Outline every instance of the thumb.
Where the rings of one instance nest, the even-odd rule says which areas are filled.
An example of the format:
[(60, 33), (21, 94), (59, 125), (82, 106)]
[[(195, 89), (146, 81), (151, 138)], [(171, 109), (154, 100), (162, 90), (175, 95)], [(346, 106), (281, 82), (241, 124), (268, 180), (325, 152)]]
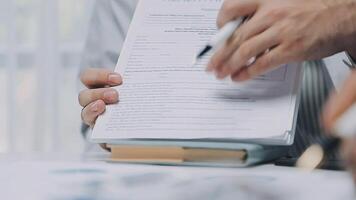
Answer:
[(344, 113), (355, 103), (356, 103), (356, 71), (353, 71), (344, 83), (340, 90), (340, 91), (334, 93), (326, 105), (325, 108), (322, 118), (326, 129), (331, 130), (332, 130), (338, 118)]

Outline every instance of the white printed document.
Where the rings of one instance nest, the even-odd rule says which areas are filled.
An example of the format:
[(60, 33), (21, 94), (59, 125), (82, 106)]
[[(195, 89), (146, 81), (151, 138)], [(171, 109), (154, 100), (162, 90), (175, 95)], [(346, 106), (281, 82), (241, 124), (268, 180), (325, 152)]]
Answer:
[(259, 139), (279, 137), (283, 138), (292, 131), (297, 107), (297, 95), (300, 81), (301, 67), (297, 64), (285, 65), (265, 75), (244, 83), (235, 83), (230, 80), (217, 80), (214, 75), (205, 71), (209, 56), (202, 60), (197, 65), (191, 66), (195, 56), (217, 31), (216, 19), (223, 0), (141, 0), (138, 5), (115, 71), (123, 75), (124, 84), (116, 89), (120, 92), (120, 103), (108, 106), (105, 114), (98, 119), (92, 135), (92, 140), (149, 139)]

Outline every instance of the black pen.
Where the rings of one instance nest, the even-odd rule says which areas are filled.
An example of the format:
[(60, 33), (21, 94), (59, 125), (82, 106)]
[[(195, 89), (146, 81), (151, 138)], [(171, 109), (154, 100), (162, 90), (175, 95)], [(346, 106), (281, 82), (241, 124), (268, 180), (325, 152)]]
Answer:
[(203, 57), (205, 55), (212, 50), (217, 48), (225, 43), (234, 33), (242, 24), (246, 19), (246, 17), (241, 17), (233, 21), (229, 22), (221, 28), (215, 36), (213, 36), (206, 46), (200, 51), (193, 62), (193, 65), (195, 65), (197, 61)]

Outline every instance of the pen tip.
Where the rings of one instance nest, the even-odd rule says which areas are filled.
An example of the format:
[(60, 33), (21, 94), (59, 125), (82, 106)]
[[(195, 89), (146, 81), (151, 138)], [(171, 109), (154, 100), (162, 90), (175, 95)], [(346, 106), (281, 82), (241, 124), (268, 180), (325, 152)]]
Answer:
[(197, 64), (198, 60), (199, 59), (195, 57), (192, 62), (192, 66), (195, 66)]

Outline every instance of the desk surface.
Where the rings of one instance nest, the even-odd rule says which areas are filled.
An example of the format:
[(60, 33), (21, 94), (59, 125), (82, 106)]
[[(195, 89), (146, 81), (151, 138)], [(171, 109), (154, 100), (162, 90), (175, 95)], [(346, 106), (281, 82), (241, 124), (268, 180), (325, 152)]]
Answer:
[(107, 154), (96, 154), (76, 156), (48, 154), (50, 155), (0, 155), (0, 189), (1, 199), (67, 200), (82, 199), (88, 200), (145, 199), (248, 199), (256, 200), (263, 199), (301, 199), (305, 200), (312, 199), (354, 199), (354, 186), (348, 172), (340, 172), (319, 170), (312, 172), (307, 172), (292, 168), (266, 165), (250, 168), (209, 168), (137, 165), (119, 164), (106, 162)]

